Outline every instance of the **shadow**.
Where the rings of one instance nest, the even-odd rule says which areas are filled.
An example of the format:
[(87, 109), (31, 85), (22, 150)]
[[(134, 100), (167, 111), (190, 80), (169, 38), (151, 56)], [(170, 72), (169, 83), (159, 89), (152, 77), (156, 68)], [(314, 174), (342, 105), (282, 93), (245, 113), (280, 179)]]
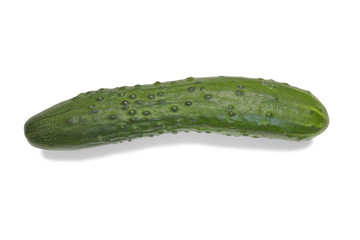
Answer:
[(149, 148), (162, 148), (167, 146), (180, 145), (201, 145), (222, 148), (245, 149), (251, 149), (259, 151), (295, 151), (304, 149), (308, 147), (312, 144), (312, 140), (308, 141), (299, 141), (301, 142), (276, 139), (241, 137), (236, 137), (217, 134), (212, 134), (189, 132), (190, 133), (165, 134), (154, 137), (145, 137), (133, 140), (134, 141), (105, 145), (91, 148), (76, 150), (42, 150), (43, 157), (50, 160), (67, 160), (71, 161), (95, 159), (116, 154), (122, 154)]

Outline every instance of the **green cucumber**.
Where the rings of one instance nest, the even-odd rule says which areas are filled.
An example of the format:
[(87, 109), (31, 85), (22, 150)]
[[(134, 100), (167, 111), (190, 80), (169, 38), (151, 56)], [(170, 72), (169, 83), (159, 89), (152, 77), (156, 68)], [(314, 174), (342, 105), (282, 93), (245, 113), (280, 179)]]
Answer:
[(143, 85), (127, 86), (111, 89), (101, 89), (80, 94), (73, 98), (53, 106), (30, 118), (25, 124), (24, 128), (27, 139), (33, 146), (45, 149), (77, 149), (112, 143), (120, 142), (146, 136), (153, 136), (165, 133), (176, 133), (182, 131), (210, 132), (236, 136), (245, 136), (275, 138), (294, 140), (308, 140), (322, 133), (328, 127), (329, 119), (326, 109), (318, 99), (308, 91), (271, 80), (239, 77), (221, 77), (195, 78)]

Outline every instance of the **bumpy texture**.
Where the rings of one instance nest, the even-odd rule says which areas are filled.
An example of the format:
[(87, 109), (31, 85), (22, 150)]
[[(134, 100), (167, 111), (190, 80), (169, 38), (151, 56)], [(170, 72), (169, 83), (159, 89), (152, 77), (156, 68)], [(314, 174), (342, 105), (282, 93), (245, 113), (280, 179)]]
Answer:
[(175, 133), (181, 131), (213, 132), (236, 136), (245, 136), (275, 138), (294, 140), (308, 140), (318, 135), (327, 128), (329, 121), (327, 111), (318, 99), (309, 92), (286, 84), (269, 80), (238, 77), (188, 78), (184, 80), (173, 81), (128, 87), (121, 87), (113, 89), (101, 89), (80, 94), (72, 99), (60, 103), (30, 118), (25, 124), (25, 134), (29, 142), (34, 146), (46, 149), (76, 149), (124, 141), (146, 136), (152, 136), (170, 132)]

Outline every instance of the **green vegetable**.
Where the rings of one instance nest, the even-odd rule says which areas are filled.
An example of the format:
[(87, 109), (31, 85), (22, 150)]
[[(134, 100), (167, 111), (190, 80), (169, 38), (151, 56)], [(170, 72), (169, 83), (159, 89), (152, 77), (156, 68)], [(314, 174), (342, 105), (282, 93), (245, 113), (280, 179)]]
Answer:
[(30, 143), (34, 146), (46, 149), (77, 149), (112, 143), (120, 142), (146, 136), (153, 136), (165, 133), (175, 133), (182, 131), (212, 132), (229, 135), (275, 138), (294, 140), (308, 140), (323, 132), (329, 124), (328, 112), (318, 99), (309, 92), (286, 84), (268, 80), (239, 77), (222, 77), (188, 78), (184, 80), (173, 81), (128, 87), (123, 87), (86, 92), (43, 111), (29, 119), (25, 124), (25, 135)]

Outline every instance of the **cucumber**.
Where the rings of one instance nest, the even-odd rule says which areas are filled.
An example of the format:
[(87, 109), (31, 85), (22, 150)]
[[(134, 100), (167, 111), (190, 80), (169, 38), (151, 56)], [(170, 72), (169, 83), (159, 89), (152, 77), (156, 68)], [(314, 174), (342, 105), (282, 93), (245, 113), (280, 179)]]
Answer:
[(29, 143), (36, 147), (46, 149), (77, 149), (120, 142), (146, 136), (153, 136), (165, 133), (176, 133), (182, 131), (190, 131), (225, 134), (235, 136), (243, 136), (275, 138), (300, 141), (310, 139), (322, 133), (327, 127), (329, 123), (329, 118), (326, 109), (318, 99), (308, 91), (297, 88), (284, 83), (258, 78), (230, 77), (222, 76), (218, 77), (196, 78), (191, 77), (181, 80), (143, 85), (127, 86), (111, 89), (101, 89), (80, 94), (73, 98), (53, 106), (32, 117), (25, 123), (24, 130)]

